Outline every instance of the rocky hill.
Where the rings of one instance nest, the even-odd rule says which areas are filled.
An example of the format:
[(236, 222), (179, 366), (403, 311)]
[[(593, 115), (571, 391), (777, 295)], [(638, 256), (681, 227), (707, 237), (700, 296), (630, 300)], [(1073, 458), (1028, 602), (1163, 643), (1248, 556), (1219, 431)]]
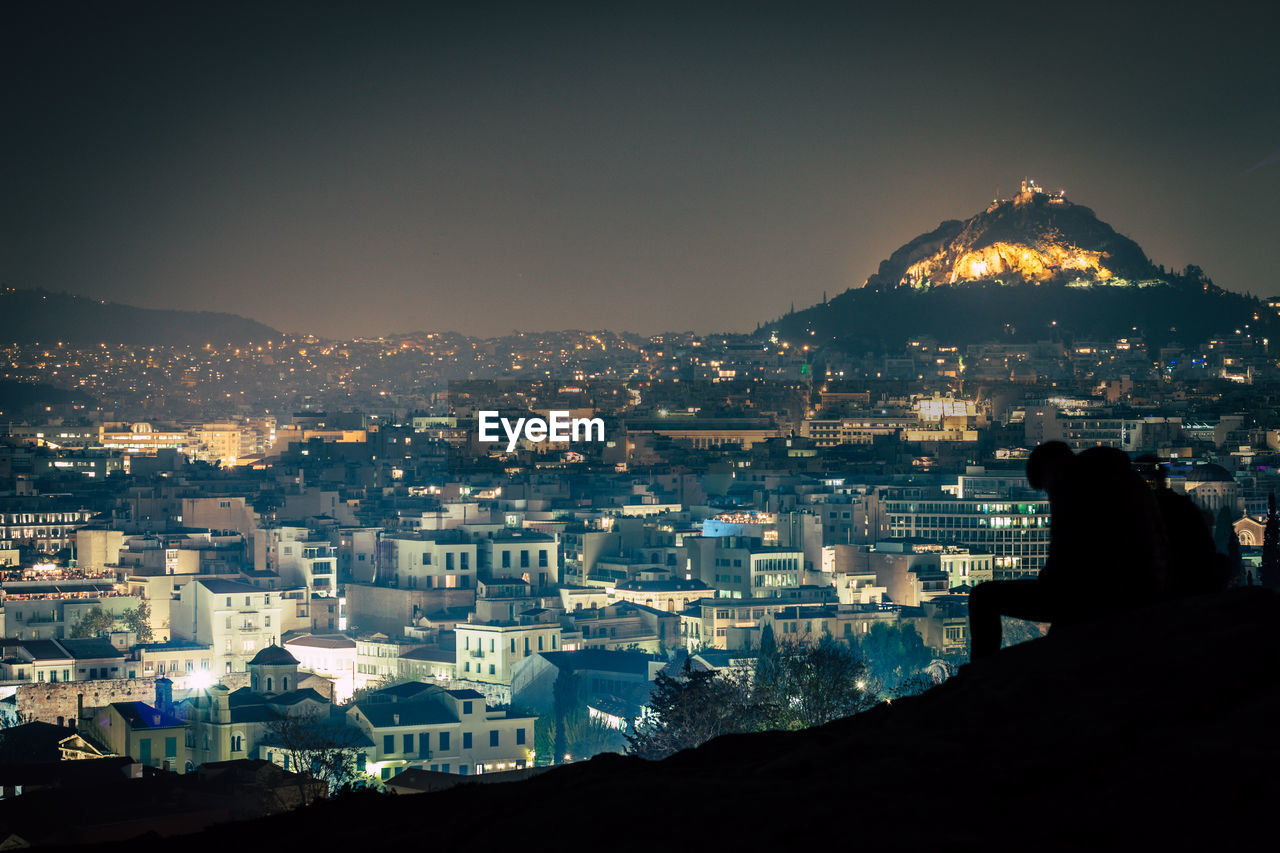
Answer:
[[(254, 839), (254, 846), (337, 849), (428, 844), (434, 849), (709, 849), (792, 850), (813, 842), (838, 842), (842, 849), (1211, 849), (1269, 833), (1272, 805), (1280, 791), (1280, 744), (1271, 731), (1280, 712), (1280, 596), (1251, 587), (1222, 595), (1155, 606), (1105, 623), (1063, 630), (972, 665), (930, 692), (810, 731), (725, 737), (659, 763), (608, 755), (506, 785), (464, 785), (437, 793), (340, 799), (288, 815), (212, 828), (201, 835), (211, 849)], [(131, 851), (171, 849), (176, 841), (151, 837), (116, 846)]]
[(1280, 328), (1277, 318), (1257, 300), (1219, 288), (1195, 266), (1175, 273), (1155, 265), (1137, 244), (1097, 218), (1092, 210), (1031, 185), (1012, 199), (997, 201), (967, 220), (949, 220), (894, 251), (864, 283), (827, 302), (763, 325), (763, 333), (821, 343), (835, 341), (852, 347), (898, 346), (911, 337), (929, 335), (950, 343), (969, 343), (992, 339), (1036, 340), (1061, 335), (1091, 340), (1137, 335), (1158, 346), (1176, 340), (1188, 346), (1248, 325), (1250, 331), (1273, 336)]
[(281, 333), (262, 324), (233, 314), (149, 309), (47, 291), (5, 288), (0, 291), (0, 342), (25, 344), (43, 342), (130, 344), (157, 346), (202, 346), (206, 344), (244, 344), (279, 338)]
[(993, 202), (987, 209), (963, 222), (951, 220), (894, 252), (862, 286), (869, 290), (885, 290), (900, 287), (926, 288), (975, 282), (1027, 283), (1070, 282), (1080, 286), (1117, 286), (1165, 283), (1166, 274), (1153, 265), (1138, 245), (1098, 219), (1091, 209), (1071, 202), (1062, 195), (1052, 195), (1026, 188), (1012, 199)]

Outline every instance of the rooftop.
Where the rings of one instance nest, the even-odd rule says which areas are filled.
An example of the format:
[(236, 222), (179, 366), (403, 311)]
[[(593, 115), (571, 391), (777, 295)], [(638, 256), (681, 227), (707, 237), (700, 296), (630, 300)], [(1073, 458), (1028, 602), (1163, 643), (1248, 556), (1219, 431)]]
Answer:
[(214, 594), (259, 594), (265, 592), (261, 588), (241, 582), (219, 579), (202, 579), (197, 582)]
[(253, 665), (298, 665), (298, 660), (284, 648), (274, 645), (269, 645), (258, 652), (248, 664)]
[(586, 649), (574, 651), (540, 652), (539, 655), (558, 669), (571, 671), (586, 670), (623, 673), (648, 676), (650, 662), (656, 659), (652, 654), (640, 652), (594, 649)]
[(29, 640), (20, 642), (21, 646), (34, 661), (59, 660), (66, 660), (71, 659), (70, 653), (55, 640)]
[(356, 649), (356, 642), (345, 635), (338, 634), (336, 635), (308, 635), (294, 638), (286, 641), (284, 646), (296, 646), (312, 648), (337, 649)]
[(125, 654), (112, 645), (109, 640), (101, 638), (90, 638), (86, 639), (67, 639), (59, 641), (60, 645), (66, 649), (76, 660), (111, 658), (124, 658)]
[(171, 728), (185, 726), (185, 721), (171, 714), (163, 712), (148, 704), (138, 701), (112, 703), (111, 707), (115, 709), (132, 729)]
[(355, 706), (375, 728), (382, 728), (429, 725), (439, 725), (459, 722), (458, 716), (442, 702), (428, 699), (419, 701), (399, 702), (359, 702)]

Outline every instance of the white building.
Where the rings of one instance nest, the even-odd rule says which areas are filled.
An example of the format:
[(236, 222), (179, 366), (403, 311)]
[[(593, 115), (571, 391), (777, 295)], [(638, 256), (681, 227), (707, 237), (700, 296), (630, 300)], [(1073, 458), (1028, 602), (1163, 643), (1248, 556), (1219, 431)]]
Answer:
[(462, 532), (455, 530), (440, 530), (414, 534), (400, 534), (389, 537), (391, 565), (386, 570), (393, 585), (408, 589), (474, 589), (476, 585), (478, 554), (477, 545), (469, 541)]
[(526, 624), (519, 622), (493, 623), (487, 624), (459, 623), (456, 628), (456, 661), (455, 674), (458, 679), (506, 685), (511, 685), (512, 669), (517, 661), (538, 652), (559, 650), (562, 630), (558, 622), (530, 622)]
[(757, 539), (733, 537), (725, 537), (716, 540), (710, 571), (703, 569), (703, 580), (716, 589), (722, 596), (737, 597), (768, 597), (776, 595), (780, 590), (800, 587), (803, 581), (804, 553), (801, 549), (763, 546)]
[(279, 642), (282, 615), (280, 593), (255, 587), (241, 582), (218, 579), (199, 579), (183, 586), (170, 608), (172, 636), (210, 645), (215, 673), (246, 672), (246, 664), (262, 649)]
[(341, 634), (327, 635), (312, 635), (308, 634), (285, 641), (283, 647), (297, 659), (300, 670), (323, 676), (331, 680), (334, 685), (333, 702), (341, 704), (349, 699), (354, 694), (357, 642)]
[(391, 639), (384, 634), (361, 635), (356, 642), (354, 685), (355, 689), (361, 689), (398, 679), (400, 668), (399, 659), (402, 653), (418, 648), (424, 644), (417, 642)]
[(379, 568), (379, 544), (381, 540), (381, 527), (368, 527), (366, 528), (342, 528), (339, 532), (338, 558), (341, 577), (360, 583), (372, 583), (376, 581)]
[(255, 568), (277, 573), (286, 586), (305, 587), (310, 591), (324, 595), (335, 595), (337, 588), (337, 548), (324, 536), (302, 525), (282, 525), (278, 527), (259, 529), (255, 538)]
[(950, 588), (965, 586), (971, 587), (994, 579), (994, 556), (990, 554), (973, 553), (966, 549), (948, 548), (943, 550), (940, 556), (940, 569), (948, 575)]
[(674, 579), (656, 580), (637, 579), (620, 582), (614, 587), (606, 589), (608, 604), (617, 601), (624, 601), (645, 606), (672, 613), (678, 613), (684, 610), (688, 605), (701, 599), (715, 596), (715, 591), (699, 580), (678, 580)]
[(359, 729), (374, 743), (374, 749), (366, 768), (367, 773), (385, 780), (408, 768), (471, 775), (519, 769), (532, 765), (534, 757), (534, 727), (537, 717), (511, 715), (507, 712), (488, 709), (482, 694), (472, 690), (448, 690), (432, 685), (410, 683), (386, 689), (352, 706), (347, 713), (347, 724)]
[(522, 578), (537, 591), (561, 583), (561, 571), (558, 542), (555, 536), (537, 531), (522, 529), (504, 529), (478, 540), (481, 576), (508, 576)]

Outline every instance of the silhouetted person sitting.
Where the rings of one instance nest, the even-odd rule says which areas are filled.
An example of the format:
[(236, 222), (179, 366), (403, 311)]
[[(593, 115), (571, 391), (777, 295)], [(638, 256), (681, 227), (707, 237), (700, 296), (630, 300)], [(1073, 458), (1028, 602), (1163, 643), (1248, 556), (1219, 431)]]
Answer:
[(1134, 467), (1152, 489), (1169, 542), (1166, 593), (1171, 598), (1218, 592), (1226, 589), (1231, 574), (1230, 563), (1226, 555), (1218, 553), (1205, 513), (1186, 495), (1177, 493), (1168, 487), (1167, 476), (1163, 461), (1153, 454), (1145, 454), (1134, 460)]
[(1037, 447), (1028, 460), (1027, 475), (1031, 486), (1049, 493), (1053, 531), (1046, 562), (1037, 578), (986, 582), (972, 590), (969, 601), (971, 660), (994, 654), (1001, 646), (1001, 616), (1051, 623), (1054, 627), (1079, 623), (1137, 606), (1163, 594), (1166, 539), (1152, 492), (1135, 472), (1123, 452), (1110, 448), (1092, 448), (1076, 455), (1062, 442), (1049, 442)]

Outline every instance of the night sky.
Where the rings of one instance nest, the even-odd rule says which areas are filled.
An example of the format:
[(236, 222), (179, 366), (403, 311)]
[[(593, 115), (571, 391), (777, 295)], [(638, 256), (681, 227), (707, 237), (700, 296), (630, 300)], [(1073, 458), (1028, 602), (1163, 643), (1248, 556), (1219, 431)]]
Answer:
[(1027, 175), (1089, 207), (1167, 266), (1200, 265), (1221, 286), (1258, 295), (1280, 295), (1280, 19), (1272, 8), (1211, 3), (1196, 17), (1164, 4), (896, 4), (880, 10), (841, 4), (362, 4), (26, 2), (0, 8), (3, 126), (0, 136), (0, 281), (155, 307), (228, 310), (289, 330), (339, 337), (438, 329), (493, 336), (516, 329), (751, 330), (756, 324), (861, 283), (892, 250), (943, 219), (968, 217)]

